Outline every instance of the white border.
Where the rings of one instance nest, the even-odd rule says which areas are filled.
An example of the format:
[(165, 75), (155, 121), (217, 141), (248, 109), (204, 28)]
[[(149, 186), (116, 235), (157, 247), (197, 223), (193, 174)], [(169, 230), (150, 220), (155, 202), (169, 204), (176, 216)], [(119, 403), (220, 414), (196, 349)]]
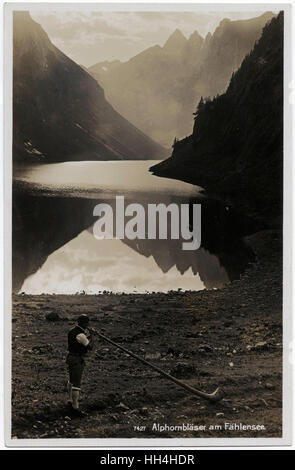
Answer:
[[(4, 94), (5, 125), (4, 130), (5, 136), (4, 157), (4, 219), (5, 227), (4, 250), (4, 303), (5, 359), (4, 366), (5, 444), (11, 448), (41, 448), (75, 447), (82, 448), (117, 449), (129, 447), (136, 448), (149, 448), (154, 447), (172, 449), (183, 448), (194, 449), (202, 447), (214, 447), (225, 446), (232, 448), (239, 446), (276, 446), (291, 445), (292, 439), (292, 368), (289, 349), (293, 339), (292, 334), (292, 234), (293, 223), (292, 214), (293, 205), (290, 196), (292, 192), (292, 111), (289, 100), (291, 77), (291, 13), (291, 3), (270, 1), (257, 3), (252, 1), (245, 3), (224, 4), (219, 1), (211, 2), (199, 1), (197, 5), (189, 0), (184, 3), (173, 3), (165, 0), (160, 3), (134, 2), (125, 3), (119, 0), (115, 3), (75, 3), (65, 2), (61, 3), (49, 2), (28, 3), (24, 2), (14, 3), (6, 2), (4, 14), (4, 47), (5, 51), (4, 74), (5, 83)], [(30, 439), (14, 440), (10, 439), (11, 423), (11, 296), (11, 193), (12, 169), (12, 47), (12, 11), (28, 9), (33, 10), (49, 9), (60, 10), (72, 10), (127, 11), (208, 11), (210, 3), (210, 10), (235, 11), (247, 10), (264, 11), (277, 7), (284, 11), (284, 37), (285, 41), (284, 62), (284, 235), (284, 250), (283, 259), (284, 265), (283, 300), (283, 438), (199, 438), (139, 439), (135, 438), (121, 439)]]

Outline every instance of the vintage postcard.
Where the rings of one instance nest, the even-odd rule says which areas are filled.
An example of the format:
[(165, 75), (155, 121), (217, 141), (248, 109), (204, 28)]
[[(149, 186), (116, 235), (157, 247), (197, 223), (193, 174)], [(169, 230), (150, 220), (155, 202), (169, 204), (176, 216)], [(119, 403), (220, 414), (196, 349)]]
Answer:
[(10, 3), (5, 6), (5, 192), (6, 224), (5, 329), (6, 333), (5, 416), (6, 445), (12, 446), (144, 446), (287, 445), (291, 439), (291, 270), (291, 107), (288, 93), (291, 74), (291, 5), (279, 3), (194, 4)]

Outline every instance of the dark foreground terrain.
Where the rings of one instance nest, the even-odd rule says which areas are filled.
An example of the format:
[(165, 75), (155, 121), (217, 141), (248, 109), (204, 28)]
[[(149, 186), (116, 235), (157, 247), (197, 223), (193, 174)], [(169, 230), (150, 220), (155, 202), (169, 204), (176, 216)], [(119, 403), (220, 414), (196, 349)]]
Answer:
[[(282, 356), (281, 245), (278, 232), (260, 232), (247, 240), (257, 254), (257, 260), (240, 279), (219, 290), (192, 292), (172, 292), (167, 294), (74, 296), (48, 295), (15, 295), (13, 299), (13, 373), (12, 396), (12, 437), (17, 439), (28, 438), (108, 438), (247, 437), (281, 437), (281, 366)], [(65, 364), (67, 331), (81, 312), (89, 314), (93, 326), (134, 352), (191, 385), (209, 392), (220, 386), (226, 394), (221, 403), (213, 404), (190, 394), (102, 340), (96, 339), (95, 350), (89, 356), (84, 377), (82, 407), (89, 415), (82, 419), (71, 419), (66, 408), (66, 371)], [(161, 433), (152, 427), (158, 425), (180, 426), (185, 425), (203, 426), (203, 430), (165, 430)], [(263, 430), (230, 430), (224, 423), (265, 426)], [(50, 313), (59, 315), (57, 322), (45, 318)]]

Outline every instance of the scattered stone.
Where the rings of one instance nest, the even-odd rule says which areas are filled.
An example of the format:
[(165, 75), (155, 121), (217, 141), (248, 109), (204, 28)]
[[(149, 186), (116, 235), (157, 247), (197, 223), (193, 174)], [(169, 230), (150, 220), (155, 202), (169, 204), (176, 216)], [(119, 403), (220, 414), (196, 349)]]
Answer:
[(256, 407), (260, 408), (261, 407), (261, 403), (260, 399), (255, 400), (251, 401), (251, 405), (252, 407)]
[(266, 341), (263, 341), (255, 343), (255, 345), (247, 345), (246, 348), (249, 351), (259, 351), (268, 349), (269, 346), (267, 342)]
[(244, 408), (246, 411), (250, 411), (252, 414), (254, 410), (249, 407), (250, 406), (245, 405)]
[(161, 358), (161, 354), (158, 352), (156, 353), (148, 353), (145, 355), (145, 359), (150, 360), (157, 359)]
[(252, 349), (257, 350), (263, 350), (267, 349), (268, 345), (266, 341), (262, 341), (257, 343), (252, 347)]
[(207, 344), (201, 344), (198, 349), (199, 352), (212, 352), (213, 350), (213, 348)]
[(129, 410), (130, 408), (126, 405), (124, 403), (120, 402), (117, 406), (116, 404), (116, 408), (119, 408), (125, 410)]
[(268, 382), (265, 384), (265, 388), (269, 390), (273, 390), (275, 389), (275, 385), (271, 384), (273, 383)]
[(56, 321), (60, 320), (60, 318), (57, 312), (50, 312), (45, 316), (46, 320), (51, 321)]

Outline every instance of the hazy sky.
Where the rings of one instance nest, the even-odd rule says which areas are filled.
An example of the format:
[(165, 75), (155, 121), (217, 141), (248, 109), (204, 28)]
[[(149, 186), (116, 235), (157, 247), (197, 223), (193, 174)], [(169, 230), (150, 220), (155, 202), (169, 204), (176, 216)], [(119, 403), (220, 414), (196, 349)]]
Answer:
[(99, 12), (61, 11), (55, 12), (50, 10), (39, 12), (35, 11), (31, 13), (32, 18), (40, 24), (48, 34), (52, 42), (67, 55), (79, 64), (89, 66), (101, 61), (118, 59), (125, 61), (145, 49), (156, 44), (163, 45), (169, 36), (178, 27), (187, 37), (196, 30), (204, 37), (209, 32), (213, 33), (221, 20), (226, 17), (233, 20), (250, 18), (261, 15), (263, 12), (170, 12)]

